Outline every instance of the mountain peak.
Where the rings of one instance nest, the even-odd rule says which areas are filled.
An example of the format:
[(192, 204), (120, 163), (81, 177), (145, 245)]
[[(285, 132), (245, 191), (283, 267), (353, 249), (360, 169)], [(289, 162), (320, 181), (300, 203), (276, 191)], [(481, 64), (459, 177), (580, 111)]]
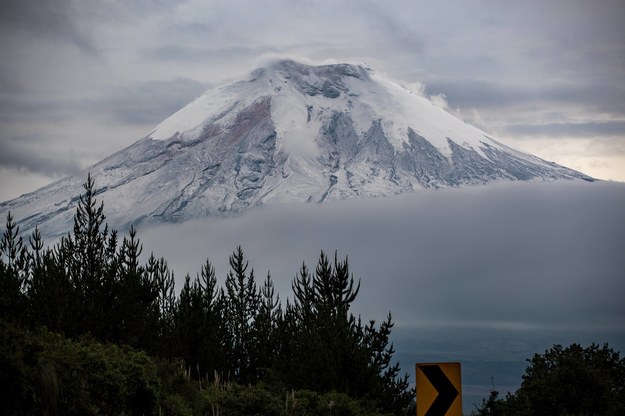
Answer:
[(357, 64), (343, 63), (316, 65), (305, 64), (291, 59), (280, 59), (271, 62), (263, 67), (256, 69), (253, 73), (260, 71), (273, 71), (282, 73), (287, 78), (294, 75), (305, 76), (313, 76), (321, 78), (351, 77), (360, 78), (365, 77), (368, 72), (373, 72), (366, 64)]
[(312, 96), (321, 95), (328, 98), (338, 98), (342, 93), (349, 92), (349, 87), (345, 79), (352, 78), (361, 80), (365, 80), (369, 79), (369, 73), (364, 67), (350, 64), (337, 64), (317, 66), (306, 65), (290, 60), (283, 60), (276, 63), (273, 69), (281, 75), (286, 80), (292, 80), (301, 92), (307, 95)]
[[(106, 206), (115, 206), (115, 212), (108, 215), (112, 225), (119, 229), (141, 221), (173, 222), (210, 215), (231, 215), (255, 206), (289, 202), (318, 202), (355, 197), (385, 196), (427, 188), (455, 187), (507, 180), (592, 179), (580, 173), (512, 149), (434, 105), (428, 100), (380, 76), (364, 65), (340, 64), (313, 66), (290, 60), (280, 60), (255, 70), (249, 79), (213, 88), (161, 123), (143, 139), (89, 168)], [(11, 210), (26, 232), (38, 225), (48, 236), (68, 228), (85, 173), (56, 183), (37, 191), (0, 205), (0, 212)]]

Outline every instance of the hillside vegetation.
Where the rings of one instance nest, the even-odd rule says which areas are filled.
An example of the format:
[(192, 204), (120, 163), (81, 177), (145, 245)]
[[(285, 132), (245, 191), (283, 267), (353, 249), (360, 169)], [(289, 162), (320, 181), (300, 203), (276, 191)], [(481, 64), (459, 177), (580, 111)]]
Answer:
[(303, 263), (292, 283), (293, 298), (283, 306), (274, 290), (270, 273), (258, 282), (239, 246), (230, 257), (230, 269), (221, 287), (209, 260), (195, 277), (187, 275), (179, 294), (174, 287), (174, 276), (165, 259), (151, 255), (145, 265), (139, 263), (142, 246), (133, 227), (120, 241), (117, 232), (106, 225), (103, 204), (96, 201), (93, 179), (88, 177), (75, 214), (73, 230), (52, 247), (45, 248), (38, 229), (24, 241), (10, 213), (2, 239), (0, 270), (0, 313), (2, 328), (0, 369), (4, 394), (0, 406), (11, 414), (321, 414), (402, 414), (411, 404), (413, 395), (408, 389), (407, 375), (401, 377), (399, 364), (392, 361), (394, 351), (389, 339), (393, 324), (390, 313), (381, 323), (360, 320), (349, 311), (361, 285), (350, 274), (348, 262), (322, 253), (313, 272)]

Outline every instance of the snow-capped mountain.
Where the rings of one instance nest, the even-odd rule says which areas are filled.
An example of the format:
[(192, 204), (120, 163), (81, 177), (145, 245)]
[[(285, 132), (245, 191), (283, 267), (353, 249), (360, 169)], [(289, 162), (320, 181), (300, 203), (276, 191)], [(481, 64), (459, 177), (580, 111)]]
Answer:
[[(318, 202), (355, 197), (385, 196), (427, 188), (455, 187), (504, 180), (551, 180), (563, 178), (593, 180), (588, 176), (508, 147), (431, 103), (428, 99), (378, 75), (366, 66), (346, 64), (311, 66), (285, 60), (254, 71), (249, 79), (212, 89), (161, 123), (144, 138), (89, 168), (111, 225), (118, 229), (146, 220), (173, 222), (205, 216), (238, 213), (255, 206), (292, 202)], [(32, 230), (37, 223), (47, 236), (57, 235), (70, 229), (78, 197), (87, 175), (87, 171), (77, 176), (65, 179), (0, 205), (0, 214), (5, 218), (9, 209), (24, 231)]]

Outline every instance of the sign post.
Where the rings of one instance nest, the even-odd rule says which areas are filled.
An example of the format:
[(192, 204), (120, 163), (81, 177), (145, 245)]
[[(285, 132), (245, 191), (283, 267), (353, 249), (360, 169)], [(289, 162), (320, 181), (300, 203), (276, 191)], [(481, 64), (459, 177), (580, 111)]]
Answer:
[(462, 398), (461, 375), (461, 367), (459, 362), (453, 362), (449, 363), (420, 363), (416, 364), (416, 412), (417, 416), (462, 416)]

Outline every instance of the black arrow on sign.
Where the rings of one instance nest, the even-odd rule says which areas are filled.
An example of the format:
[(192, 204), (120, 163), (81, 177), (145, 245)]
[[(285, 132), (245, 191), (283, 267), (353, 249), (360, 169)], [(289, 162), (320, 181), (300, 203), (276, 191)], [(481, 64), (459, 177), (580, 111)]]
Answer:
[(437, 391), (438, 395), (424, 416), (444, 416), (458, 395), (459, 393), (442, 370), (438, 365), (427, 365), (425, 366), (420, 366), (421, 370), (433, 386)]

